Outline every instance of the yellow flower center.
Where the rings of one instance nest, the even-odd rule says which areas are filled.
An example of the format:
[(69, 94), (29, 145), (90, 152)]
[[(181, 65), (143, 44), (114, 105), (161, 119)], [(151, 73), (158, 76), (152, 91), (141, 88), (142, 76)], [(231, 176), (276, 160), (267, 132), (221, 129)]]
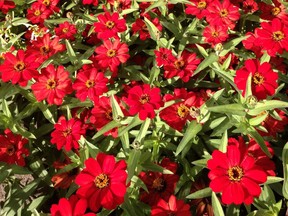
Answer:
[(9, 154), (7, 155), (12, 156), (15, 152), (15, 147), (13, 145), (9, 145), (6, 150), (6, 154)]
[(178, 69), (182, 69), (184, 67), (185, 63), (183, 60), (176, 60), (174, 63), (175, 68)]
[(284, 33), (280, 31), (275, 31), (277, 32), (273, 32), (273, 37), (272, 35), (273, 40), (277, 41), (281, 41), (284, 37)]
[(213, 36), (215, 38), (219, 36), (217, 35), (219, 35), (217, 31), (213, 31), (215, 32), (212, 32), (211, 36), (212, 34), (212, 38)]
[(41, 54), (45, 54), (49, 53), (50, 50), (48, 46), (44, 46), (40, 47), (40, 50)]
[(93, 80), (87, 80), (85, 83), (85, 84), (87, 88), (91, 88), (94, 87), (95, 83)]
[(264, 77), (258, 72), (256, 72), (253, 76), (253, 83), (257, 85), (260, 85), (264, 83)]
[(274, 7), (271, 11), (272, 15), (277, 16), (281, 11), (282, 10), (278, 7)]
[(220, 15), (223, 19), (223, 17), (227, 17), (228, 15), (228, 13), (227, 9), (223, 9), (220, 11)]
[(197, 8), (200, 9), (205, 9), (207, 5), (208, 4), (204, 1), (200, 1), (199, 3), (198, 1)]
[(55, 89), (56, 87), (56, 81), (52, 79), (48, 79), (46, 85), (46, 87), (49, 91), (51, 89)]
[(72, 132), (72, 129), (70, 128), (68, 128), (62, 132), (63, 136), (65, 137), (69, 136)]
[(107, 187), (109, 184), (109, 179), (107, 175), (105, 174), (101, 174), (97, 176), (96, 177), (94, 181), (95, 184), (97, 188), (101, 189)]
[(24, 62), (20, 61), (19, 61), (14, 65), (14, 69), (17, 71), (23, 71), (21, 70), (25, 69), (25, 65)]
[(243, 170), (242, 168), (238, 166), (234, 166), (234, 167), (229, 168), (227, 172), (228, 174), (229, 179), (232, 181), (240, 181), (242, 178), (244, 174)]
[(105, 25), (107, 28), (112, 29), (115, 25), (116, 24), (112, 21), (107, 21), (105, 24)]
[(163, 190), (165, 186), (165, 181), (161, 178), (159, 177), (155, 179), (152, 184), (152, 188), (158, 190), (159, 191)]
[(68, 32), (68, 28), (63, 28), (62, 31), (63, 33), (67, 33)]
[(145, 103), (149, 102), (150, 98), (149, 96), (150, 95), (145, 94), (141, 95), (141, 96), (139, 100), (141, 104), (145, 104)]
[(39, 10), (35, 10), (34, 14), (35, 16), (39, 16), (41, 13), (41, 11)]
[(186, 118), (188, 116), (189, 112), (189, 108), (183, 104), (182, 104), (178, 107), (177, 112), (177, 113), (180, 118)]
[(42, 2), (45, 6), (49, 6), (50, 4), (50, 0), (43, 0), (43, 2)]
[(112, 57), (116, 56), (116, 50), (109, 50), (108, 49), (107, 54), (108, 57)]
[(112, 109), (108, 109), (105, 113), (106, 118), (110, 120), (113, 120), (113, 116)]

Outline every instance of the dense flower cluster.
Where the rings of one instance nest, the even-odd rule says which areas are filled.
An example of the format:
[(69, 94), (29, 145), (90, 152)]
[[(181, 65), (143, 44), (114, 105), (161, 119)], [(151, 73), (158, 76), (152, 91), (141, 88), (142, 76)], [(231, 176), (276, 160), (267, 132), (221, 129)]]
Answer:
[[(45, 0), (25, 1), (0, 0), (0, 168), (1, 172), (0, 183), (6, 194), (0, 197), (0, 215), (43, 215), (49, 212), (53, 216), (133, 215), (172, 216), (229, 215), (236, 212), (242, 215), (280, 215), (284, 213), (288, 197), (288, 150), (287, 137), (288, 77), (287, 73), (288, 43), (288, 21), (287, 2), (280, 0), (263, 1), (257, 0), (161, 0), (157, 1), (131, 0)], [(33, 179), (24, 183), (27, 176)]]

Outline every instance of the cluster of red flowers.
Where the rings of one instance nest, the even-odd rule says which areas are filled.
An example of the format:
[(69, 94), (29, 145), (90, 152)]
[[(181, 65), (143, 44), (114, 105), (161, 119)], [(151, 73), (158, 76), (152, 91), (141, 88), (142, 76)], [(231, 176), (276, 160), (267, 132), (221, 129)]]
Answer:
[[(152, 216), (174, 215), (191, 216), (193, 211), (198, 215), (214, 215), (209, 198), (189, 202), (184, 198), (191, 193), (210, 187), (225, 205), (250, 205), (261, 195), (263, 185), (269, 176), (277, 176), (274, 153), (279, 157), (273, 145), (274, 140), (285, 139), (281, 134), (288, 122), (284, 105), (266, 107), (254, 115), (250, 112), (260, 102), (287, 100), (287, 96), (281, 93), (287, 82), (285, 60), (288, 50), (288, 15), (284, 3), (279, 0), (266, 1), (246, 0), (206, 0), (172, 1), (88, 0), (77, 1), (41, 0), (33, 1), (25, 6), (11, 0), (0, 0), (0, 17), (5, 25), (0, 30), (1, 47), (0, 52), (0, 92), (1, 100), (0, 121), (0, 162), (25, 166), (30, 155), (32, 159), (41, 142), (44, 151), (56, 153), (51, 158), (38, 160), (44, 163), (44, 167), (50, 166), (47, 172), (55, 190), (64, 190), (49, 206), (52, 216), (80, 215), (91, 216), (98, 214), (104, 209), (114, 211), (129, 209), (130, 205), (141, 206)], [(237, 102), (244, 114), (223, 111), (209, 108), (215, 106), (229, 105)], [(216, 149), (224, 131), (228, 135), (227, 148)], [(18, 106), (14, 104), (20, 97), (24, 105)], [(200, 132), (186, 132), (187, 127)], [(197, 123), (197, 129), (188, 126)], [(32, 137), (41, 138), (34, 143)], [(192, 164), (197, 168), (190, 172)], [(11, 93), (4, 91), (7, 86)], [(10, 111), (15, 115), (5, 115)], [(22, 27), (14, 31), (17, 25)], [(259, 138), (264, 141), (259, 145)]]

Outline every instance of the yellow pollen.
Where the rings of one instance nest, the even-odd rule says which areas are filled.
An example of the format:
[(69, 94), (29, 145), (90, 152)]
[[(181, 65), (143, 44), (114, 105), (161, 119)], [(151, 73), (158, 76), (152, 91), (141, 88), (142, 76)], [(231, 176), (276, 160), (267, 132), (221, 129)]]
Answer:
[(272, 15), (277, 16), (281, 11), (282, 10), (278, 7), (274, 7), (271, 11)]
[(99, 175), (95, 178), (94, 182), (97, 188), (101, 189), (107, 187), (109, 184), (109, 179), (107, 175), (105, 174), (101, 174)]
[(284, 37), (284, 33), (280, 31), (275, 31), (277, 32), (273, 32), (273, 37), (272, 35), (273, 40), (277, 41), (281, 41)]
[(217, 35), (219, 35), (217, 31), (213, 31), (215, 32), (212, 32), (211, 36), (212, 34), (212, 38), (213, 36), (215, 38), (219, 36)]
[(40, 10), (35, 10), (34, 14), (35, 16), (39, 16), (41, 14)]
[(253, 83), (257, 85), (260, 85), (264, 83), (264, 77), (258, 72), (256, 72), (253, 76)]
[(43, 2), (42, 2), (45, 6), (49, 6), (50, 4), (50, 0), (43, 0)]
[(14, 69), (17, 71), (23, 71), (21, 70), (25, 69), (25, 65), (24, 62), (20, 61), (19, 61), (14, 65)]
[(227, 9), (222, 9), (220, 12), (220, 16), (223, 17), (227, 17), (228, 13)]
[(107, 21), (105, 24), (105, 25), (107, 28), (112, 29), (115, 25), (116, 24), (112, 21)]
[(180, 118), (186, 118), (188, 116), (189, 112), (189, 108), (183, 104), (182, 104), (178, 107), (177, 112), (177, 113)]
[(7, 155), (12, 156), (15, 152), (15, 147), (13, 145), (9, 145), (6, 150), (6, 154), (9, 154)]
[(208, 4), (204, 1), (200, 1), (197, 5), (197, 8), (200, 9), (205, 9), (207, 5)]
[(116, 51), (114, 50), (108, 50), (107, 52), (107, 56), (110, 57), (114, 57), (116, 55)]
[(242, 178), (244, 174), (243, 170), (242, 168), (238, 166), (233, 166), (235, 167), (230, 167), (227, 172), (228, 174), (229, 179), (232, 181), (240, 181)]
[(46, 87), (49, 91), (51, 89), (55, 89), (56, 87), (56, 81), (52, 79), (48, 79), (46, 85)]
[(113, 116), (112, 109), (108, 109), (105, 113), (106, 118), (110, 120), (113, 120)]
[(183, 60), (176, 60), (174, 63), (175, 68), (178, 69), (182, 69), (184, 67), (185, 63)]
[(72, 129), (70, 128), (68, 128), (62, 132), (63, 136), (66, 137), (72, 133)]
[(87, 80), (85, 83), (85, 84), (87, 88), (91, 88), (94, 87), (95, 83), (93, 80)]
[(62, 31), (63, 33), (67, 33), (68, 32), (68, 28), (63, 28)]
[(158, 190), (159, 191), (163, 190), (165, 186), (165, 181), (161, 178), (159, 177), (155, 179), (152, 184), (152, 188)]
[(142, 27), (142, 30), (146, 32), (148, 32), (148, 28), (146, 24), (145, 23)]
[(41, 54), (45, 54), (49, 53), (50, 50), (48, 46), (44, 46), (40, 47), (40, 50)]
[(149, 95), (145, 94), (141, 95), (141, 96), (139, 100), (141, 104), (147, 104), (145, 103), (149, 102), (150, 98)]

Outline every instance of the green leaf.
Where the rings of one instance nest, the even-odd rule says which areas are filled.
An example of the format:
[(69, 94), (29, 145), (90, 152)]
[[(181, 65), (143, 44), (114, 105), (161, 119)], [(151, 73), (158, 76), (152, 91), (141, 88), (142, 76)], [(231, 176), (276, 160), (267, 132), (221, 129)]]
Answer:
[(209, 187), (202, 189), (195, 192), (191, 194), (186, 197), (188, 199), (198, 199), (206, 197), (210, 197), (212, 193), (212, 191), (210, 187)]
[(220, 203), (216, 194), (214, 193), (216, 192), (212, 192), (212, 205), (215, 216), (225, 216), (224, 212)]
[(252, 73), (250, 73), (247, 79), (246, 83), (245, 98), (246, 99), (250, 96), (252, 95), (252, 90), (251, 86), (253, 85), (251, 85), (252, 79)]
[(120, 123), (115, 121), (116, 120), (114, 120), (110, 122), (100, 129), (92, 138), (93, 139), (95, 139), (100, 136), (112, 129), (116, 127), (122, 126), (121, 125)]
[(268, 176), (267, 179), (268, 180), (264, 183), (265, 185), (272, 184), (283, 181), (284, 179), (280, 177), (272, 176)]
[(287, 200), (288, 198), (288, 142), (287, 142), (284, 147), (282, 153), (282, 162), (283, 166), (284, 180), (282, 190), (283, 195)]
[(227, 149), (228, 141), (228, 134), (226, 129), (225, 132), (223, 134), (219, 148), (219, 152), (220, 151), (224, 153), (226, 153)]
[(113, 119), (118, 122), (124, 118), (124, 115), (121, 108), (120, 107), (120, 106), (116, 100), (114, 96), (115, 95), (111, 95), (110, 100), (112, 104), (112, 111)]
[(223, 52), (222, 50), (220, 54), (218, 55), (220, 56), (224, 56), (232, 50), (236, 48), (235, 47), (242, 41), (244, 40), (249, 36), (244, 36), (236, 38), (232, 40), (231, 40), (224, 45), (223, 48)]
[(69, 40), (66, 39), (65, 41), (66, 47), (68, 54), (70, 60), (73, 65), (77, 64), (77, 58), (75, 53), (69, 41)]
[(194, 70), (193, 76), (194, 76), (203, 70), (207, 67), (211, 65), (215, 62), (218, 61), (219, 57), (214, 53), (212, 53), (200, 63), (195, 71)]
[(188, 143), (193, 138), (200, 132), (202, 128), (201, 124), (199, 124), (195, 121), (191, 121), (193, 122), (190, 122), (186, 131), (182, 139), (177, 148), (175, 155), (177, 156), (185, 147)]
[(284, 108), (287, 108), (288, 106), (288, 102), (286, 102), (278, 100), (270, 100), (268, 101), (262, 101), (256, 104), (256, 106), (252, 109), (248, 111), (248, 114), (251, 115), (256, 115), (264, 111), (269, 110)]
[(260, 64), (263, 64), (265, 62), (269, 62), (270, 60), (270, 55), (268, 55), (267, 51), (265, 51), (260, 60)]
[(45, 105), (41, 102), (37, 104), (39, 105), (38, 106), (39, 108), (42, 112), (44, 116), (47, 120), (53, 124), (57, 123), (56, 122), (54, 119), (54, 117), (49, 108), (49, 106)]
[(212, 107), (208, 107), (207, 109), (212, 112), (228, 114), (236, 115), (240, 116), (244, 116), (246, 115), (245, 108), (240, 104), (227, 104), (225, 105), (220, 105)]
[(252, 126), (256, 126), (261, 124), (267, 117), (269, 115), (267, 111), (264, 115), (259, 115), (253, 118), (249, 119), (249, 124)]
[(159, 40), (160, 36), (160, 32), (157, 28), (150, 20), (145, 17), (144, 18), (144, 22), (145, 22), (148, 29), (150, 35), (153, 40), (157, 42)]
[(141, 151), (137, 149), (133, 149), (130, 153), (129, 158), (127, 162), (127, 165), (128, 177), (126, 181), (127, 185), (132, 178), (134, 176), (135, 170), (138, 164), (139, 160), (141, 156)]
[(134, 141), (134, 142), (138, 142), (141, 143), (142, 139), (145, 137), (151, 122), (151, 119), (149, 118), (147, 118), (142, 124), (140, 129)]

